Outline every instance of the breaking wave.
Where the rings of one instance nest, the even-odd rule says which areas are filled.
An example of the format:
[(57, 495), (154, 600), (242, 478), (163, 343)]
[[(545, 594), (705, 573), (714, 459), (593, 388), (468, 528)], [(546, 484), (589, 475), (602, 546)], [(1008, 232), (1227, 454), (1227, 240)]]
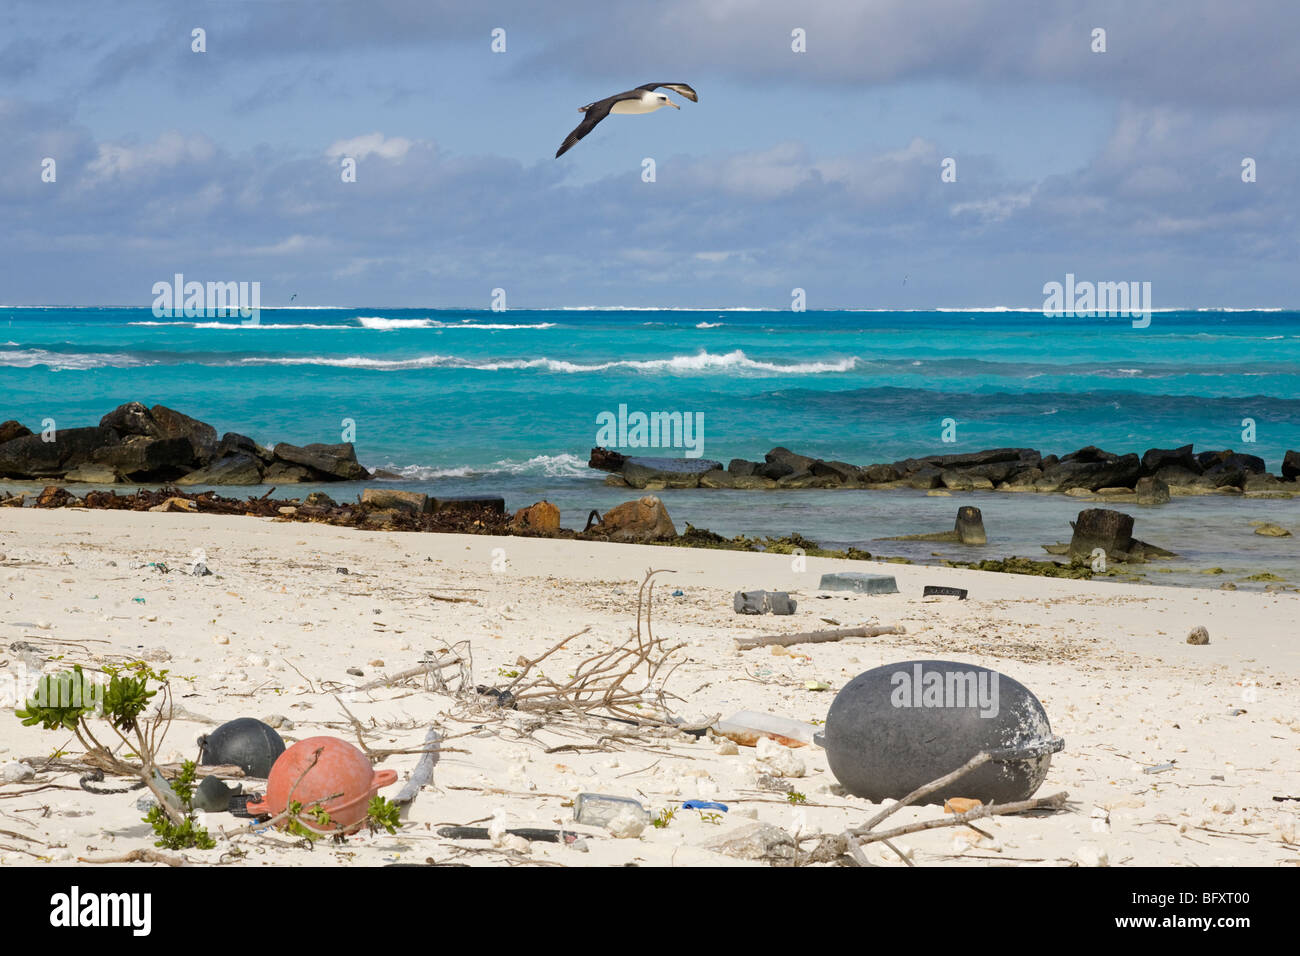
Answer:
[(521, 461), (506, 459), (500, 460), (489, 466), (431, 466), (411, 465), (398, 467), (389, 465), (390, 470), (410, 480), (430, 480), (442, 478), (462, 478), (503, 474), (514, 475), (534, 475), (551, 478), (574, 477), (587, 477), (594, 474), (588, 467), (586, 460), (571, 454), (541, 455)]
[(857, 367), (858, 359), (853, 357), (828, 361), (777, 363), (751, 359), (738, 349), (724, 354), (702, 352), (692, 355), (679, 355), (664, 359), (620, 360), (592, 363), (583, 363), (545, 357), (533, 359), (514, 359), (495, 361), (478, 361), (436, 354), (405, 359), (381, 359), (362, 356), (328, 357), (319, 356), (247, 358), (237, 363), (245, 365), (315, 365), (391, 371), (444, 367), (488, 371), (539, 369), (552, 372), (574, 374), (623, 369), (644, 372), (661, 372), (684, 374), (715, 371), (731, 371), (782, 374), (814, 374), (848, 372)]
[(473, 322), (469, 321), (449, 322), (426, 318), (416, 319), (396, 319), (381, 317), (358, 317), (356, 321), (364, 328), (385, 331), (404, 329), (468, 329), (491, 330), (547, 329), (555, 327), (555, 323), (550, 322), (517, 324)]

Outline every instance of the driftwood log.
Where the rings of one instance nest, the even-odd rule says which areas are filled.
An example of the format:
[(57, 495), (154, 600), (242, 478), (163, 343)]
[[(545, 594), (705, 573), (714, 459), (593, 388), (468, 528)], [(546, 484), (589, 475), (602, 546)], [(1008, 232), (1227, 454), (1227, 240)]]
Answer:
[(852, 637), (863, 637), (868, 638), (888, 634), (906, 634), (905, 628), (901, 625), (868, 626), (746, 638), (735, 638), (738, 650), (745, 650), (772, 645), (787, 646), (808, 643), (834, 642)]

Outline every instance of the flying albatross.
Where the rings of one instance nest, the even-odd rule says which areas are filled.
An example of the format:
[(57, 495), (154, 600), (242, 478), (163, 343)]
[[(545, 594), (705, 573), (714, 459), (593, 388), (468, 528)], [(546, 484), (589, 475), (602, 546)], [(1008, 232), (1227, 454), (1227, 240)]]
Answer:
[(693, 102), (698, 102), (698, 95), (690, 85), (679, 83), (650, 83), (625, 92), (614, 95), (579, 108), (586, 118), (566, 138), (556, 153), (556, 159), (569, 150), (609, 114), (640, 114), (649, 113), (666, 106), (681, 108), (666, 95), (655, 91), (661, 88), (666, 88), (682, 95)]

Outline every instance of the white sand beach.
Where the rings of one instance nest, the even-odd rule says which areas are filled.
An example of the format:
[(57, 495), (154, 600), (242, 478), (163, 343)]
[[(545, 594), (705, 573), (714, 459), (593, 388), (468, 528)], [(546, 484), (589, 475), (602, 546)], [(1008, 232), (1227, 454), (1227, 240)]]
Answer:
[[(1300, 773), (1300, 595), (1118, 584), (812, 558), (797, 572), (789, 556), (515, 537), (373, 532), (260, 518), (64, 509), (0, 511), (0, 677), (12, 681), (27, 654), (45, 661), (46, 670), (142, 657), (170, 670), (177, 705), (183, 708), (158, 756), (167, 761), (195, 757), (195, 738), (230, 718), (280, 716), (286, 742), (324, 733), (357, 740), (332, 693), (416, 666), (427, 652), (468, 640), (476, 683), (503, 686), (520, 656), (535, 657), (567, 635), (589, 627), (552, 665), (558, 671), (624, 639), (635, 625), (637, 590), (647, 568), (661, 568), (653, 606), (655, 635), (685, 646), (666, 687), (686, 723), (747, 709), (821, 722), (835, 693), (862, 670), (913, 658), (948, 658), (992, 667), (1032, 689), (1065, 742), (1038, 794), (1069, 792), (1068, 812), (982, 819), (979, 830), (945, 827), (892, 841), (915, 865), (1293, 865), (1300, 862), (1300, 800)], [(803, 803), (757, 785), (754, 749), (674, 732), (610, 739), (628, 726), (595, 720), (587, 727), (523, 710), (503, 711), (412, 686), (394, 686), (347, 697), (372, 749), (418, 749), (429, 726), (440, 724), (446, 749), (399, 832), (307, 846), (283, 834), (252, 834), (247, 819), (208, 814), (209, 831), (243, 832), (212, 849), (173, 852), (194, 865), (368, 864), (437, 862), (608, 865), (762, 865), (710, 850), (704, 844), (761, 821), (801, 835), (862, 825), (880, 806), (842, 793), (817, 746), (795, 750), (805, 774), (786, 778)], [(147, 791), (95, 796), (77, 787), (78, 772), (45, 770), (44, 757), (77, 746), (70, 734), (20, 726), (11, 698), (0, 712), (0, 765), (26, 760), (36, 775), (0, 787), (0, 865), (36, 865), (115, 857), (153, 844), (136, 803)], [(633, 796), (653, 812), (677, 807), (668, 825), (625, 838), (573, 823), (572, 799), (581, 791)], [(907, 634), (738, 652), (734, 637), (866, 624), (903, 624)], [(493, 817), (511, 827), (571, 828), (591, 834), (578, 845), (452, 840), (435, 833), (446, 824), (490, 825)], [(819, 576), (830, 569), (894, 573), (901, 593), (877, 596), (818, 593)], [(800, 604), (793, 617), (739, 616), (731, 609), (734, 590), (788, 589)], [(970, 600), (921, 600), (926, 583), (969, 588)], [(392, 797), (420, 758), (396, 753), (380, 764), (399, 773)], [(904, 866), (898, 854), (875, 842), (865, 850), (874, 865)], [(680, 807), (692, 798), (728, 804), (718, 819)], [(934, 806), (902, 809), (890, 826), (943, 815)], [(210, 577), (183, 572), (195, 548), (205, 551)], [(1185, 643), (1198, 624), (1211, 635), (1206, 647)]]

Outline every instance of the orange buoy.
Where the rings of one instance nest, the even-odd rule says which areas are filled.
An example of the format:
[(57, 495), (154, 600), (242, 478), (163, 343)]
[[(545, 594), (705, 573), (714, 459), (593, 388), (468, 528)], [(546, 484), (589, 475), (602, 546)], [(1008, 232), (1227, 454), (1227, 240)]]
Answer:
[[(344, 832), (356, 831), (366, 819), (369, 801), (380, 789), (397, 781), (396, 770), (375, 770), (361, 750), (338, 737), (318, 736), (299, 741), (278, 757), (271, 769), (264, 799), (259, 803), (250, 802), (245, 809), (254, 816), (266, 814), (277, 816), (285, 811), (291, 801), (300, 803), (305, 813), (319, 806), (329, 813), (334, 829)], [(308, 819), (310, 825), (319, 829), (320, 825)]]

